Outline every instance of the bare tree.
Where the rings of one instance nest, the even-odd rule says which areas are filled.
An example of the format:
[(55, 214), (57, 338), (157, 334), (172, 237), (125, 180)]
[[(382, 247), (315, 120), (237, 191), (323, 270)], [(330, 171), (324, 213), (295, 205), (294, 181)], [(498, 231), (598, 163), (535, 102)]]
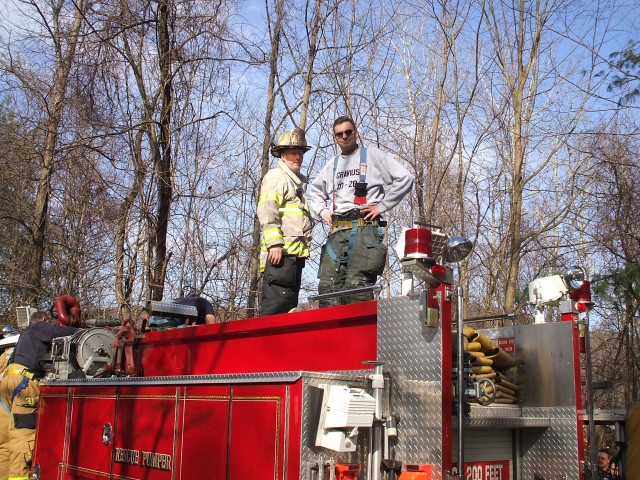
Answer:
[(24, 173), (36, 171), (37, 167), (35, 147), (41, 143), (38, 129), (33, 129), (30, 122), (13, 114), (12, 110), (17, 107), (11, 101), (5, 100), (0, 107), (0, 298), (2, 298), (2, 316), (7, 324), (10, 311), (24, 299), (25, 279), (23, 274), (31, 261), (29, 245), (23, 241), (33, 214), (33, 198), (35, 194), (36, 183), (34, 177)]
[(597, 379), (610, 382), (611, 388), (597, 394), (600, 408), (620, 408), (640, 399), (640, 385), (638, 381), (640, 370), (640, 360), (637, 354), (640, 337), (637, 320), (640, 313), (640, 294), (638, 288), (640, 277), (640, 209), (635, 186), (640, 179), (640, 168), (636, 154), (638, 146), (637, 137), (620, 134), (628, 129), (627, 121), (622, 120), (583, 142), (584, 154), (591, 158), (590, 187), (585, 193), (585, 201), (578, 221), (584, 221), (588, 217), (595, 221), (586, 222), (585, 235), (603, 261), (592, 278), (592, 283), (597, 307), (592, 317), (595, 325), (594, 358), (594, 371), (598, 372)]
[[(203, 133), (215, 131), (212, 126), (221, 112), (209, 108), (207, 100), (215, 95), (222, 78), (228, 76), (220, 67), (225, 41), (225, 15), (221, 13), (218, 5), (201, 2), (129, 2), (122, 0), (114, 10), (103, 9), (103, 16), (92, 24), (93, 31), (101, 38), (95, 61), (102, 73), (97, 76), (95, 94), (103, 98), (113, 117), (105, 119), (103, 135), (111, 140), (102, 152), (120, 175), (110, 179), (122, 200), (119, 210), (116, 256), (116, 298), (125, 315), (135, 295), (142, 295), (142, 300), (163, 298), (167, 273), (171, 270), (172, 247), (181, 253), (176, 259), (183, 262), (187, 260), (183, 234), (191, 232), (190, 221), (185, 227), (171, 223), (172, 209), (177, 197), (191, 199), (187, 213), (195, 211), (195, 202), (203, 202), (215, 197), (211, 191), (198, 193), (198, 188), (205, 188), (212, 178), (192, 166), (209, 166), (209, 153), (218, 148)], [(176, 176), (185, 172), (196, 177), (178, 180), (176, 189)], [(200, 251), (202, 256), (209, 254), (205, 246)], [(178, 286), (171, 293), (183, 290)], [(201, 271), (208, 269), (202, 262)], [(195, 147), (188, 146), (193, 139)]]
[(157, 215), (155, 221), (154, 238), (152, 242), (154, 246), (154, 261), (150, 279), (151, 295), (152, 300), (161, 300), (163, 296), (167, 260), (167, 233), (172, 200), (173, 184), (172, 157), (172, 150), (171, 146), (172, 136), (173, 82), (173, 65), (175, 52), (172, 47), (172, 34), (169, 17), (173, 14), (172, 10), (174, 6), (172, 0), (159, 0), (157, 14), (159, 81), (158, 89), (160, 93), (159, 130), (158, 138), (152, 144), (152, 154), (157, 177)]
[[(571, 163), (558, 161), (568, 140), (582, 117), (588, 97), (585, 93), (565, 106), (559, 94), (568, 83), (559, 81), (571, 75), (572, 63), (567, 60), (562, 69), (549, 57), (557, 52), (555, 48), (559, 39), (553, 29), (565, 5), (561, 3), (531, 3), (520, 0), (504, 2), (489, 0), (483, 6), (491, 47), (500, 81), (492, 83), (485, 99), (488, 107), (484, 120), (494, 123), (492, 150), (489, 156), (493, 158), (507, 198), (499, 215), (508, 226), (501, 241), (504, 263), (496, 272), (503, 280), (503, 311), (512, 311), (516, 303), (521, 262), (531, 239), (558, 226), (563, 220), (576, 195), (572, 191), (572, 181), (576, 177), (570, 169), (584, 167), (579, 165), (566, 168)], [(523, 208), (533, 208), (527, 201), (528, 191), (542, 191), (535, 185), (544, 182), (542, 173), (553, 173), (557, 175), (561, 170), (563, 178), (554, 185), (560, 205), (535, 223), (523, 224)], [(587, 92), (594, 73), (594, 67), (587, 65), (582, 81)], [(546, 102), (551, 92), (558, 92), (553, 94), (554, 102)]]
[(31, 19), (38, 23), (40, 31), (46, 38), (53, 60), (53, 70), (50, 78), (43, 78), (33, 70), (27, 62), (13, 55), (11, 45), (5, 45), (5, 53), (0, 55), (0, 66), (20, 83), (25, 95), (37, 99), (43, 112), (42, 128), (43, 132), (43, 141), (37, 190), (32, 218), (29, 228), (29, 240), (31, 252), (31, 263), (25, 274), (26, 282), (29, 286), (25, 300), (30, 303), (36, 303), (41, 294), (41, 278), (46, 245), (47, 226), (52, 177), (54, 170), (60, 125), (65, 105), (65, 97), (70, 76), (75, 62), (78, 44), (81, 40), (83, 18), (91, 8), (92, 2), (83, 0), (77, 1), (70, 5), (63, 2), (50, 2), (35, 0), (25, 1), (21, 4), (31, 12)]

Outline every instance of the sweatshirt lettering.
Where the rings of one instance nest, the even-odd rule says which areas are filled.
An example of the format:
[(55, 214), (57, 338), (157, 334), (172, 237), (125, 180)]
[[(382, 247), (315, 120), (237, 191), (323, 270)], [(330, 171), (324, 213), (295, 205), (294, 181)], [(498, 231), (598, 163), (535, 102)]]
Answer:
[(336, 175), (336, 179), (340, 179), (356, 175), (360, 176), (360, 169), (350, 169), (345, 171), (337, 172)]

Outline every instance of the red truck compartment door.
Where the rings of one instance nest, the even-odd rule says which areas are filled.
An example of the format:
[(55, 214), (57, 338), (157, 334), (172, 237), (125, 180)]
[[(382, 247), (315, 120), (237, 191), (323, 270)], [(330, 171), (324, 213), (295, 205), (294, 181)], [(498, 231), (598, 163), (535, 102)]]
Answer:
[(120, 478), (166, 480), (172, 479), (175, 468), (176, 443), (181, 437), (179, 433), (179, 418), (180, 386), (151, 386), (133, 387), (121, 387), (118, 394), (114, 438), (114, 456), (113, 477)]
[(229, 472), (229, 479), (238, 480), (250, 478), (274, 479), (293, 478), (286, 475), (285, 455), (286, 439), (289, 433), (287, 410), (287, 386), (263, 385), (261, 386), (237, 386), (232, 388), (231, 405)]
[(180, 424), (182, 437), (179, 442), (178, 463), (179, 479), (205, 478), (209, 480), (226, 480), (228, 445), (229, 405), (230, 391), (228, 386), (187, 386), (184, 391), (181, 402), (181, 419)]
[(112, 445), (103, 443), (103, 433), (106, 427), (112, 429), (115, 409), (114, 388), (101, 388), (83, 389), (81, 395), (75, 388), (57, 387), (44, 387), (41, 392), (38, 421), (46, 419), (46, 428), (38, 425), (34, 461), (40, 467), (40, 478), (53, 479), (86, 479), (103, 478), (111, 473)]

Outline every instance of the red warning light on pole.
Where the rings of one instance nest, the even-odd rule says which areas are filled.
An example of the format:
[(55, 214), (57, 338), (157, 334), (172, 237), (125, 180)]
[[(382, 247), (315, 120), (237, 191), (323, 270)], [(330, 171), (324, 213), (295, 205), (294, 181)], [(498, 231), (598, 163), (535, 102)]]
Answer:
[(583, 313), (592, 308), (593, 304), (591, 299), (590, 282), (585, 280), (581, 286), (581, 287), (570, 292), (569, 295), (570, 299), (573, 300), (575, 308), (579, 313)]
[(580, 313), (583, 313), (587, 311), (587, 306), (585, 303), (578, 301), (575, 305), (576, 310)]
[(430, 273), (435, 276), (438, 277), (444, 276), (446, 274), (446, 270), (445, 267), (439, 264), (434, 264), (430, 269)]

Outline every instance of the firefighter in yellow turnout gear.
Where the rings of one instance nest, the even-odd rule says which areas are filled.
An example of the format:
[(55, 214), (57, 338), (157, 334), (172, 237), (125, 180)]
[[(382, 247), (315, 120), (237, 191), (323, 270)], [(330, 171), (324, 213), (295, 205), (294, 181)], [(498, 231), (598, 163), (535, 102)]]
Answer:
[(33, 446), (35, 442), (36, 418), (40, 393), (39, 381), (44, 375), (43, 359), (48, 352), (54, 338), (69, 336), (77, 332), (78, 328), (52, 324), (46, 312), (36, 312), (30, 316), (30, 324), (21, 334), (15, 349), (12, 362), (7, 367), (0, 385), (0, 396), (3, 411), (11, 413), (8, 424), (8, 459), (7, 478), (11, 480), (28, 480)]
[(272, 155), (280, 159), (276, 167), (270, 170), (262, 180), (257, 209), (257, 215), (262, 228), (262, 243), (260, 261), (260, 268), (263, 273), (262, 296), (260, 315), (268, 315), (287, 312), (297, 307), (302, 271), (306, 259), (309, 255), (312, 225), (305, 195), (308, 181), (300, 172), (304, 153), (310, 149), (307, 145), (304, 133), (301, 129), (295, 128), (280, 137), (278, 144), (271, 148)]
[[(0, 480), (6, 480), (8, 475), (9, 459), (9, 428), (11, 420), (11, 416), (10, 412), (0, 407)], [(9, 358), (15, 348), (11, 347), (4, 350), (4, 351), (0, 356), (0, 381), (4, 376), (9, 362)]]

